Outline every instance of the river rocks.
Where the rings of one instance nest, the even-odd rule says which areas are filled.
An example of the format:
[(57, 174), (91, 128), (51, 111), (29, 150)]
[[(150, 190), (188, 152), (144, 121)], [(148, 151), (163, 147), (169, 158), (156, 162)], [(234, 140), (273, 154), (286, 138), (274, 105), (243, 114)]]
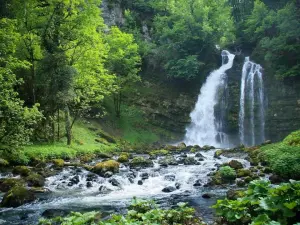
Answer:
[(204, 158), (204, 156), (199, 152), (195, 154), (195, 157), (198, 158)]
[(169, 186), (164, 188), (163, 187), (162, 192), (168, 193), (173, 192), (177, 189), (176, 188), (172, 186)]
[(131, 184), (135, 183), (134, 182), (134, 180), (133, 179), (129, 177), (128, 179)]
[(53, 162), (54, 167), (60, 168), (64, 166), (65, 163), (63, 159), (55, 159), (51, 162)]
[(214, 155), (214, 158), (220, 159), (220, 157), (223, 153), (223, 150), (217, 150)]
[(87, 174), (86, 182), (87, 181), (91, 181), (96, 182), (98, 178), (98, 175), (97, 175), (93, 173), (91, 173)]
[(79, 175), (77, 175), (71, 178), (69, 184), (68, 182), (68, 186), (72, 186), (78, 184), (80, 181)]
[(31, 171), (28, 167), (24, 166), (16, 166), (15, 168), (14, 166), (13, 172), (12, 170), (13, 174), (17, 175), (26, 176), (28, 176), (31, 172)]
[(25, 180), (26, 180), (29, 187), (43, 187), (45, 183), (45, 178), (39, 174), (35, 173), (31, 173), (30, 175), (25, 178)]
[(180, 183), (175, 183), (175, 187), (176, 189), (180, 189), (181, 185)]
[(19, 179), (13, 178), (4, 178), (0, 179), (0, 190), (1, 192), (5, 192), (9, 191), (12, 187), (17, 186), (17, 185), (22, 186), (24, 185), (24, 181)]
[(237, 176), (238, 178), (250, 176), (252, 175), (251, 171), (248, 169), (238, 169), (237, 172)]
[(171, 174), (167, 175), (165, 175), (164, 178), (165, 180), (170, 181), (175, 181), (175, 175)]
[(105, 186), (101, 185), (99, 188), (100, 195), (101, 194), (108, 194), (112, 192), (113, 191)]
[(118, 173), (119, 171), (119, 167), (120, 163), (114, 160), (111, 160), (107, 161), (101, 162), (95, 165), (92, 170), (95, 173), (101, 176), (104, 176), (106, 172), (110, 171), (110, 172), (114, 173)]
[(42, 214), (42, 217), (46, 218), (50, 218), (63, 217), (69, 214), (69, 211), (64, 210), (60, 209), (49, 209), (45, 210)]
[(159, 156), (164, 156), (169, 154), (169, 151), (164, 149), (160, 149), (162, 150), (154, 150), (149, 153), (150, 156), (154, 158), (158, 157)]
[(243, 167), (242, 163), (236, 160), (231, 160), (228, 164), (231, 168), (236, 169), (242, 169)]
[(169, 165), (178, 165), (178, 161), (173, 157), (175, 156), (167, 156), (167, 157), (160, 159), (158, 162), (161, 166), (166, 167)]
[(18, 186), (15, 186), (6, 193), (3, 198), (1, 203), (1, 207), (17, 207), (27, 203), (29, 203), (35, 200), (36, 199), (33, 193), (25, 188), (25, 187), (17, 185)]
[(186, 157), (184, 161), (184, 165), (197, 165), (198, 163), (196, 159), (192, 157)]
[(121, 153), (120, 156), (119, 156), (117, 161), (121, 163), (124, 163), (129, 161), (129, 153)]
[(210, 193), (204, 193), (202, 196), (202, 198), (209, 199), (216, 196), (214, 195), (216, 194)]
[(138, 183), (138, 185), (143, 185), (143, 181), (141, 180), (139, 180)]
[(198, 187), (202, 186), (201, 181), (202, 180), (196, 180), (194, 184), (193, 185), (194, 187)]
[(86, 184), (87, 189), (88, 188), (91, 188), (93, 186), (91, 182), (89, 180)]
[(113, 178), (109, 180), (109, 184), (110, 182), (113, 186), (120, 187), (121, 187), (121, 185), (119, 181), (114, 178)]
[(186, 144), (182, 142), (183, 143), (180, 143), (176, 146), (180, 149), (185, 149), (186, 148)]
[(144, 158), (145, 157), (136, 157), (132, 159), (129, 163), (130, 168), (142, 168), (153, 167), (154, 165), (152, 161), (152, 160)]
[(243, 180), (237, 180), (236, 183), (238, 187), (244, 187), (246, 184), (247, 183)]
[(145, 172), (141, 174), (140, 173), (140, 177), (142, 178), (142, 180), (148, 179), (149, 178), (149, 174)]
[(213, 146), (205, 145), (200, 149), (208, 151), (207, 150), (215, 149), (215, 147)]
[(105, 172), (104, 176), (105, 178), (109, 178), (113, 176), (113, 172), (109, 171)]

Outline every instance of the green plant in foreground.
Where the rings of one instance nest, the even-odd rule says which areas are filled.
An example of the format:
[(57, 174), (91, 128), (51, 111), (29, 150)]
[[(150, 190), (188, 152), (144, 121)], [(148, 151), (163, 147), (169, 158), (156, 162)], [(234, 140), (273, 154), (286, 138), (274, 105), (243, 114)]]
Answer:
[(172, 224), (176, 225), (205, 225), (202, 221), (194, 216), (195, 210), (189, 207), (184, 203), (179, 203), (177, 209), (161, 209), (152, 201), (147, 201), (134, 198), (129, 208), (127, 215), (112, 215), (111, 219), (104, 221), (100, 221), (100, 214), (96, 212), (91, 212), (82, 214), (80, 213), (72, 213), (68, 216), (64, 218), (59, 217), (52, 219), (41, 219), (39, 224), (42, 225), (94, 225), (162, 225), (168, 225)]
[(222, 224), (244, 225), (242, 224), (261, 225), (281, 225), (296, 224), (300, 209), (300, 181), (294, 181), (292, 180), (288, 183), (283, 183), (280, 185), (273, 188), (269, 182), (262, 180), (258, 180), (250, 183), (248, 189), (245, 193), (245, 196), (236, 200), (218, 200), (216, 204), (212, 207), (216, 209), (216, 214), (222, 218)]

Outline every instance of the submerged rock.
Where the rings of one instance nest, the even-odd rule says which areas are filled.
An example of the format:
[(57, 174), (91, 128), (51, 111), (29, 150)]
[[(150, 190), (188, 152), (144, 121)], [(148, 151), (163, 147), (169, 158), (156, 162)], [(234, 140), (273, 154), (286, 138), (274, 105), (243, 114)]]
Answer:
[(175, 183), (175, 187), (176, 189), (180, 189), (181, 185), (180, 183)]
[(208, 199), (216, 196), (214, 195), (216, 194), (210, 193), (204, 193), (202, 196), (202, 198)]
[(175, 181), (175, 175), (171, 174), (169, 175), (165, 175), (164, 178), (165, 180), (170, 181)]
[(166, 167), (169, 165), (178, 165), (178, 163), (174, 157), (175, 156), (167, 156), (167, 157), (160, 159), (158, 162), (161, 166)]
[(164, 188), (163, 187), (162, 192), (168, 193), (173, 192), (177, 189), (176, 188), (172, 186), (169, 186)]
[(141, 180), (139, 180), (138, 183), (138, 185), (143, 185), (143, 181)]
[(145, 172), (146, 173), (143, 173), (139, 176), (143, 179), (142, 180), (148, 179), (149, 178), (149, 174)]
[(42, 214), (43, 217), (48, 218), (63, 217), (69, 214), (69, 211), (64, 210), (60, 209), (49, 209), (45, 210)]
[(219, 157), (223, 154), (223, 150), (217, 150), (214, 155), (214, 158), (220, 159), (222, 157)]
[(202, 186), (201, 181), (200, 180), (196, 180), (196, 181), (193, 185), (194, 187), (198, 187)]
[(3, 207), (17, 207), (27, 203), (33, 202), (36, 199), (34, 194), (30, 191), (25, 188), (25, 187), (17, 185), (8, 191), (4, 196), (2, 200), (1, 205)]

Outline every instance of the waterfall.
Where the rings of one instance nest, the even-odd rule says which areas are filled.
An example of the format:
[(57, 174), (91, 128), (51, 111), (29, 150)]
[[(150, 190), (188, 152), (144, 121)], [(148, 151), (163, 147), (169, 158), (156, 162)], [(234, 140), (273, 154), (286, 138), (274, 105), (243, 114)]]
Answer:
[[(215, 112), (215, 107), (219, 102), (218, 93), (221, 89), (226, 90), (226, 71), (232, 67), (235, 55), (232, 54), (227, 51), (222, 51), (222, 66), (218, 69), (212, 72), (207, 78), (206, 82), (201, 88), (199, 96), (196, 104), (194, 110), (190, 113), (191, 123), (186, 129), (185, 142), (189, 145), (205, 145), (224, 146), (226, 141), (228, 141), (227, 135), (223, 131), (223, 123), (222, 119), (216, 119)], [(224, 108), (222, 106), (222, 100), (221, 103), (221, 115)]]
[(241, 143), (247, 145), (253, 145), (261, 143), (265, 140), (265, 132), (264, 134), (265, 126), (265, 119), (264, 88), (262, 76), (262, 68), (260, 65), (250, 61), (249, 57), (246, 57), (244, 63), (242, 72), (241, 85), (240, 103), (239, 122), (239, 134)]

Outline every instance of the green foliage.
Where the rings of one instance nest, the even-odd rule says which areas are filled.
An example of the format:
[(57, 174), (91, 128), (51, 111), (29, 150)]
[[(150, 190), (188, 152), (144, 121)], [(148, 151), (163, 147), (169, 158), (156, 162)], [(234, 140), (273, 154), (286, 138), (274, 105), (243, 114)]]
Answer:
[(111, 218), (105, 221), (99, 221), (100, 215), (95, 212), (91, 212), (82, 214), (78, 213), (71, 213), (68, 217), (64, 218), (57, 218), (48, 220), (42, 219), (39, 224), (42, 225), (50, 225), (54, 224), (67, 225), (97, 225), (95, 224), (102, 225), (150, 225), (159, 224), (164, 225), (171, 224), (194, 225), (200, 225), (204, 224), (201, 220), (194, 215), (195, 211), (193, 208), (189, 208), (185, 203), (179, 203), (177, 209), (161, 209), (152, 201), (147, 201), (141, 200), (134, 198), (128, 212), (126, 216), (118, 215), (112, 215)]
[(289, 183), (284, 183), (273, 188), (269, 182), (261, 180), (250, 182), (248, 189), (245, 193), (245, 196), (236, 200), (220, 200), (213, 206), (216, 210), (217, 215), (221, 216), (225, 224), (247, 224), (251, 223), (251, 225), (279, 224), (284, 225), (289, 224), (293, 224), (297, 222), (297, 214), (300, 208), (300, 203), (299, 199), (300, 195), (300, 182), (291, 180)]
[[(283, 143), (274, 143), (276, 144), (272, 144), (261, 147), (259, 151), (259, 158), (260, 158), (268, 163), (271, 169), (277, 174), (286, 179), (299, 179), (300, 177), (300, 166), (299, 162), (300, 154), (300, 147), (298, 146), (293, 146), (287, 145)], [(283, 141), (286, 143), (290, 143), (289, 141), (294, 139), (294, 134), (293, 134)]]
[(235, 179), (237, 175), (236, 176), (236, 171), (232, 168), (228, 166), (223, 166), (225, 167), (221, 167), (219, 170), (220, 175), (223, 180), (225, 180), (230, 181), (235, 180)]
[(298, 131), (293, 132), (286, 137), (283, 141), (284, 144), (291, 146), (295, 146), (300, 147), (300, 130)]
[(294, 2), (290, 2), (280, 9), (276, 10), (269, 9), (262, 1), (256, 0), (254, 6), (254, 8), (252, 13), (245, 22), (245, 33), (250, 41), (256, 44), (255, 53), (264, 57), (265, 61), (269, 63), (274, 69), (278, 78), (284, 78), (298, 75), (300, 54), (299, 53), (299, 38), (300, 33), (299, 22), (299, 9)]

